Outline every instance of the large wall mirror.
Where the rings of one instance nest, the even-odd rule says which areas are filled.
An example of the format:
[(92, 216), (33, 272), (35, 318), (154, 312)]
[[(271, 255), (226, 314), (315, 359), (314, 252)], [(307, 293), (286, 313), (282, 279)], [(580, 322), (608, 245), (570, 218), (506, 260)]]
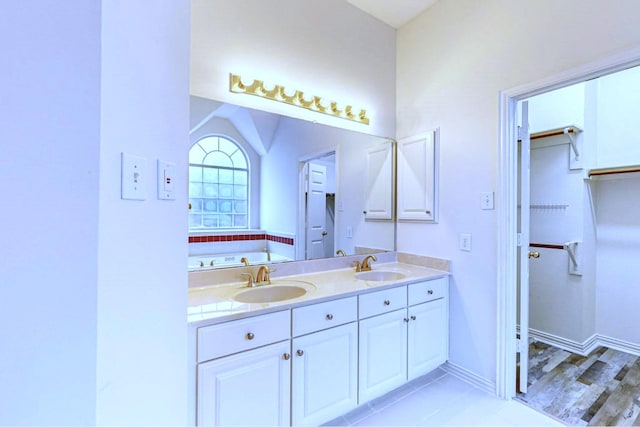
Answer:
[[(251, 109), (200, 97), (191, 96), (191, 139), (189, 185), (190, 208), (189, 213), (189, 269), (194, 270), (283, 261), (312, 259), (396, 250), (394, 215), (385, 219), (368, 218), (366, 212), (372, 200), (386, 200), (394, 195), (377, 194), (394, 185), (371, 186), (393, 174), (387, 168), (394, 167), (395, 144), (393, 140)], [(389, 158), (371, 157), (372, 152), (386, 152)], [(390, 147), (384, 151), (375, 148)]]

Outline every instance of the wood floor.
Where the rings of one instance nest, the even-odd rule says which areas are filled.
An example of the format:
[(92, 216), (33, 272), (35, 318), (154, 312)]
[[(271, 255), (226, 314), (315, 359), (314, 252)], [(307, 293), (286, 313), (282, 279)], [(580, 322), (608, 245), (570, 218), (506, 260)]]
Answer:
[(587, 356), (582, 356), (535, 341), (530, 344), (529, 379), (528, 393), (518, 395), (518, 399), (530, 406), (546, 413), (569, 425), (609, 426), (640, 425), (640, 361), (639, 357), (604, 347), (600, 347)]

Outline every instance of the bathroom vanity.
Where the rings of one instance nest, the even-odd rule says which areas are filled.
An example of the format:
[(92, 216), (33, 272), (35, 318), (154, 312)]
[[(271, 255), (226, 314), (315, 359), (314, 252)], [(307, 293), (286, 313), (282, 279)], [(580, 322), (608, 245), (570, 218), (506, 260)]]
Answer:
[(448, 359), (448, 272), (406, 263), (388, 262), (374, 265), (371, 271), (358, 273), (348, 268), (272, 278), (271, 284), (250, 288), (243, 282), (194, 287), (189, 290), (189, 316), (191, 363), (190, 367), (192, 422), (198, 425), (317, 425), (327, 422), (436, 368)]

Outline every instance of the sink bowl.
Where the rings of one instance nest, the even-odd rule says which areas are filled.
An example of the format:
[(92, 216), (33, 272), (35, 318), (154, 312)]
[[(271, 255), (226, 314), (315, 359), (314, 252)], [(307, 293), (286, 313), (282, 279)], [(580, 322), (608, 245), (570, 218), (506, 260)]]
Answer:
[(274, 283), (251, 288), (243, 288), (232, 297), (235, 301), (247, 303), (265, 303), (283, 301), (303, 296), (314, 287), (311, 283), (295, 282), (291, 283)]
[(406, 275), (400, 272), (395, 271), (375, 270), (370, 271), (362, 272), (355, 274), (356, 279), (368, 281), (385, 281), (398, 280), (402, 279), (406, 277)]

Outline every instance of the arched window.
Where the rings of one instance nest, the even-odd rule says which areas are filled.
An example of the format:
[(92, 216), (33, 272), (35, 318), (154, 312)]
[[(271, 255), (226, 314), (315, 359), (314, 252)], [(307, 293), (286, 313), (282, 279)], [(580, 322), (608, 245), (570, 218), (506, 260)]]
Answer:
[(189, 229), (195, 230), (241, 228), (248, 228), (248, 193), (249, 171), (247, 158), (240, 146), (233, 141), (223, 136), (207, 136), (197, 141), (189, 151), (189, 200), (191, 208), (189, 214)]

